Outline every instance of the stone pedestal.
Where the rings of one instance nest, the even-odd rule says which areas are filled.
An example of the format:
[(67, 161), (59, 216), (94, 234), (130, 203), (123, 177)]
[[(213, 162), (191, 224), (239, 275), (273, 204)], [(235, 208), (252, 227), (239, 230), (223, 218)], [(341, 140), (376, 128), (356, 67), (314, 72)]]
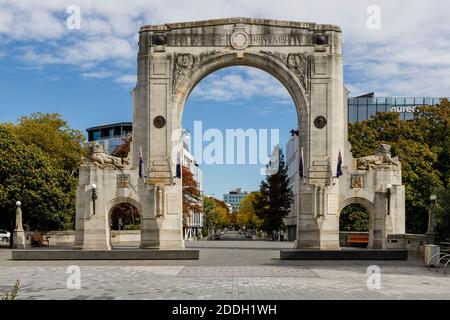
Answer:
[(13, 233), (13, 248), (16, 249), (24, 249), (26, 246), (25, 238), (26, 240), (24, 229), (23, 231), (22, 218), (21, 204), (19, 201), (15, 204), (17, 205), (16, 214), (16, 220), (15, 229)]
[(13, 249), (22, 249), (26, 248), (26, 238), (25, 233), (23, 230), (19, 231), (15, 230), (13, 233)]

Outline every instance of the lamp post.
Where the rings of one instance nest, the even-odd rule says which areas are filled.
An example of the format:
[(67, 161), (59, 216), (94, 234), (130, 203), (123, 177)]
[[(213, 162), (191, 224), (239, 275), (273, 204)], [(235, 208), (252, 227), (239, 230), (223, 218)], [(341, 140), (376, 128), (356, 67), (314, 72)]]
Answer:
[(98, 197), (97, 198), (97, 194), (96, 190), (97, 188), (96, 184), (92, 184), (92, 194), (93, 210), (93, 214), (94, 216), (96, 212), (95, 208), (96, 210), (95, 201), (96, 201)]
[(437, 197), (435, 194), (431, 194), (429, 200), (429, 205), (428, 224), (428, 228), (426, 234), (425, 232), (426, 243), (429, 244), (435, 244), (436, 242), (437, 234), (435, 230), (434, 215), (434, 208), (436, 203)]
[(387, 215), (390, 215), (390, 202), (392, 191), (392, 184), (387, 184), (386, 187), (387, 206)]
[(15, 226), (13, 234), (13, 248), (16, 249), (23, 249), (26, 247), (25, 242), (25, 233), (23, 229), (22, 220), (21, 202), (17, 200), (16, 205), (16, 215)]

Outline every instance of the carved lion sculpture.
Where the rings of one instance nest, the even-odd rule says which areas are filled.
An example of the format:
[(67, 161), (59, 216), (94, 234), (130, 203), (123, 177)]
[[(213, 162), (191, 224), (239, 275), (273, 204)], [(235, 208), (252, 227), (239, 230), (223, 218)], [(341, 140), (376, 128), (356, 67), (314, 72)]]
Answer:
[(376, 151), (374, 155), (360, 158), (357, 159), (357, 168), (360, 170), (369, 170), (369, 168), (388, 168), (391, 166), (402, 167), (398, 157), (392, 157), (390, 152), (391, 146), (386, 144), (380, 144)]
[(117, 157), (112, 156), (105, 153), (103, 146), (99, 144), (94, 143), (89, 145), (89, 149), (90, 153), (89, 158), (84, 160), (88, 160), (88, 165), (93, 165), (102, 168), (123, 169), (128, 162), (127, 160)]

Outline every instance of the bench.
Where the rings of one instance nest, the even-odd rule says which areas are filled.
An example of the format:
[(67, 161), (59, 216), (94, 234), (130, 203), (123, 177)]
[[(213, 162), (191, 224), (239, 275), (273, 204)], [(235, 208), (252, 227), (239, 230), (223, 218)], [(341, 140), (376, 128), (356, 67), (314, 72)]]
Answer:
[(347, 243), (350, 245), (354, 244), (363, 245), (367, 245), (369, 241), (369, 236), (367, 235), (357, 235), (350, 234), (347, 238)]
[(440, 245), (440, 250), (441, 252), (450, 254), (450, 242), (441, 242)]
[(48, 237), (42, 236), (43, 235), (39, 232), (35, 232), (31, 240), (31, 244), (37, 246), (49, 246), (49, 241)]

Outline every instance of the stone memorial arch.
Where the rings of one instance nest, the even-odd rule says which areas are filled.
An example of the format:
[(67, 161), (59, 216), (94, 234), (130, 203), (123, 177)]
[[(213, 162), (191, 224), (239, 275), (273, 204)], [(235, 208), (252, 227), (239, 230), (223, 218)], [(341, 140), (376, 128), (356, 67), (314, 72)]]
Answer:
[[(94, 161), (92, 156), (81, 169), (77, 196), (76, 249), (110, 249), (108, 221), (108, 203), (124, 197), (139, 204), (141, 215), (141, 248), (168, 249), (184, 249), (182, 229), (182, 189), (180, 179), (176, 179), (177, 154), (181, 146), (181, 129), (184, 106), (190, 93), (199, 81), (209, 74), (224, 67), (241, 65), (254, 67), (268, 72), (280, 81), (291, 95), (297, 109), (300, 147), (304, 150), (305, 178), (298, 188), (298, 215), (296, 248), (339, 249), (339, 214), (343, 207), (355, 199), (368, 205), (372, 213), (371, 248), (385, 248), (387, 233), (404, 234), (404, 194), (399, 163), (386, 152), (369, 157), (359, 163), (352, 158), (347, 140), (347, 93), (344, 87), (341, 30), (337, 26), (297, 22), (242, 18), (143, 26), (140, 31), (137, 64), (137, 83), (133, 93), (133, 135), (132, 146), (128, 161), (120, 163), (100, 152), (105, 161)], [(343, 176), (335, 178), (339, 151), (344, 159)], [(143, 178), (139, 177), (139, 158), (143, 160)], [(389, 184), (389, 204), (386, 208), (386, 188)]]

